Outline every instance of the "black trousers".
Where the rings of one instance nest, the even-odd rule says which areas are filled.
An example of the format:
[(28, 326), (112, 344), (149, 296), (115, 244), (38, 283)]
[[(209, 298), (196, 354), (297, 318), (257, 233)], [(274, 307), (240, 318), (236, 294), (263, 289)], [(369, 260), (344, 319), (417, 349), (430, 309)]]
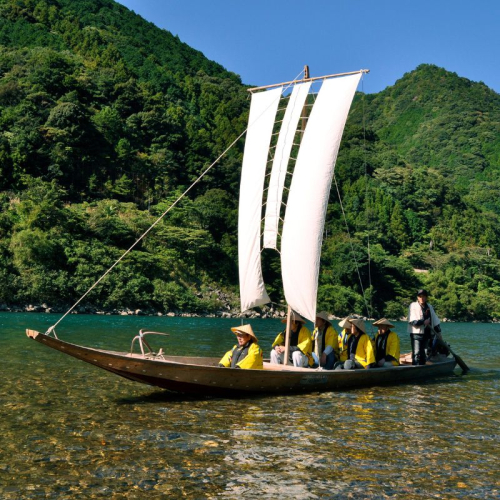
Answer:
[(425, 334), (410, 334), (411, 339), (412, 355), (412, 365), (425, 365), (426, 361), (426, 348), (429, 340), (429, 336)]

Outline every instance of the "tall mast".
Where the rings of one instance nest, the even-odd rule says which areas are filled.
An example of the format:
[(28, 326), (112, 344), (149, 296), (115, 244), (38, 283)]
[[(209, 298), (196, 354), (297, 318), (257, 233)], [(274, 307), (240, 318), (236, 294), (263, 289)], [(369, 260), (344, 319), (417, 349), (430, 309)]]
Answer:
[[(306, 102), (302, 110), (301, 131), (301, 136), (304, 136), (303, 135), (307, 121), (307, 100), (306, 98)], [(309, 66), (305, 64), (304, 69), (304, 80), (306, 80), (310, 78), (309, 70)]]
[[(287, 365), (289, 364), (290, 338), (291, 334), (291, 308), (288, 304), (287, 317), (286, 329), (285, 342), (285, 347), (284, 364)], [(307, 98), (303, 107), (301, 117), (301, 136), (303, 135), (307, 121)], [(304, 72), (303, 81), (308, 80), (310, 77), (309, 66), (305, 64), (304, 68)]]

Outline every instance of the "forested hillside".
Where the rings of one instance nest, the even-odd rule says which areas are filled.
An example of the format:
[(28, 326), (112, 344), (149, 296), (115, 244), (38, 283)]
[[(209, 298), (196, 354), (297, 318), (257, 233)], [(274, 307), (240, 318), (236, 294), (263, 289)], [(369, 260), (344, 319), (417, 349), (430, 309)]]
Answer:
[[(72, 304), (245, 128), (249, 101), (239, 77), (111, 0), (0, 0), (0, 283), (0, 302), (10, 306), (43, 303), (62, 308)], [(434, 66), (422, 65), (379, 94), (357, 96), (347, 125), (336, 170), (349, 230), (345, 226), (335, 187), (332, 191), (323, 250), (319, 305), (340, 316), (349, 312), (400, 317), (418, 285), (428, 286), (441, 317), (486, 320), (500, 317), (500, 96), (481, 83), (474, 83)], [(237, 203), (242, 141), (219, 164), (86, 299), (86, 306), (110, 309), (126, 308), (163, 311), (218, 312), (237, 308)], [(276, 258), (265, 254), (264, 270), (273, 301), (283, 301)]]

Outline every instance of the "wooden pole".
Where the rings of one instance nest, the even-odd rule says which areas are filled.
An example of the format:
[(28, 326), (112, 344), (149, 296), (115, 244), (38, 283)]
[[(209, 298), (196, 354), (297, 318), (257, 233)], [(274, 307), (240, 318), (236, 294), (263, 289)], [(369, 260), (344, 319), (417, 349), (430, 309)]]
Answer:
[(367, 69), (363, 69), (356, 71), (343, 73), (333, 74), (318, 77), (310, 78), (305, 78), (300, 80), (296, 80), (258, 87), (247, 89), (247, 91), (252, 92), (259, 90), (261, 90), (297, 83), (302, 83), (308, 81), (315, 81), (323, 79), (344, 76), (353, 75), (359, 73), (368, 73), (371, 71)]
[(289, 362), (290, 342), (291, 330), (291, 308), (288, 304), (287, 319), (286, 327), (285, 340), (284, 366), (289, 364)]
[(469, 368), (465, 363), (462, 358), (453, 351), (448, 343), (444, 341), (444, 340), (441, 333), (436, 331), (433, 327), (432, 330), (437, 338), (438, 339), (438, 343), (448, 349), (462, 370), (464, 374), (471, 370)]
[[(286, 328), (285, 347), (285, 355), (284, 364), (289, 365), (290, 340), (291, 334), (291, 313), (292, 313), (290, 305), (288, 305), (287, 320)], [(306, 109), (307, 101), (302, 110), (301, 121), (301, 134), (303, 135), (304, 131), (307, 121), (307, 107)], [(310, 78), (309, 66), (305, 64), (304, 69), (304, 81), (309, 80), (314, 80)]]
[[(307, 121), (307, 98), (306, 101), (303, 107), (301, 117), (301, 137), (303, 136), (305, 128)], [(305, 65), (304, 68), (304, 80), (310, 79), (309, 65)]]

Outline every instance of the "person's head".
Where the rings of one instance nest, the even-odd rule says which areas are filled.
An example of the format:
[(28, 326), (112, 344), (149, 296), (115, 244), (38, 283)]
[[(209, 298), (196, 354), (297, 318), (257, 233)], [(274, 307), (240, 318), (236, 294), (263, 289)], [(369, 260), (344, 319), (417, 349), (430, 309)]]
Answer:
[(426, 290), (424, 289), (419, 289), (417, 293), (417, 299), (420, 305), (421, 304), (425, 304), (427, 301), (428, 294)]
[(237, 327), (232, 327), (231, 330), (237, 337), (238, 345), (243, 346), (251, 340), (258, 341), (252, 329), (251, 325), (247, 324), (248, 325), (244, 325)]
[(326, 321), (322, 318), (316, 317), (315, 326), (320, 329), (322, 330), (325, 326), (326, 325)]
[[(298, 314), (294, 312), (292, 312), (291, 316), (291, 320), (290, 324), (291, 330), (295, 332), (296, 330), (301, 328), (302, 324), (305, 324), (305, 320)], [(281, 323), (287, 323), (287, 319), (283, 319)]]
[(315, 322), (315, 326), (321, 330), (322, 330), (327, 326), (329, 325), (329, 320), (328, 313), (325, 311), (321, 311), (316, 314)]
[(237, 332), (236, 334), (238, 343), (241, 347), (241, 345), (245, 345), (251, 338), (252, 337), (248, 334), (240, 332)]
[(364, 321), (361, 319), (353, 319), (349, 320), (352, 326), (351, 329), (351, 333), (357, 337), (358, 336), (364, 333), (366, 333), (366, 327)]
[(379, 334), (385, 334), (389, 332), (391, 327), (392, 328), (394, 327), (394, 325), (390, 323), (390, 321), (385, 318), (383, 318), (379, 320), (374, 322), (373, 325), (378, 327), (378, 330)]

